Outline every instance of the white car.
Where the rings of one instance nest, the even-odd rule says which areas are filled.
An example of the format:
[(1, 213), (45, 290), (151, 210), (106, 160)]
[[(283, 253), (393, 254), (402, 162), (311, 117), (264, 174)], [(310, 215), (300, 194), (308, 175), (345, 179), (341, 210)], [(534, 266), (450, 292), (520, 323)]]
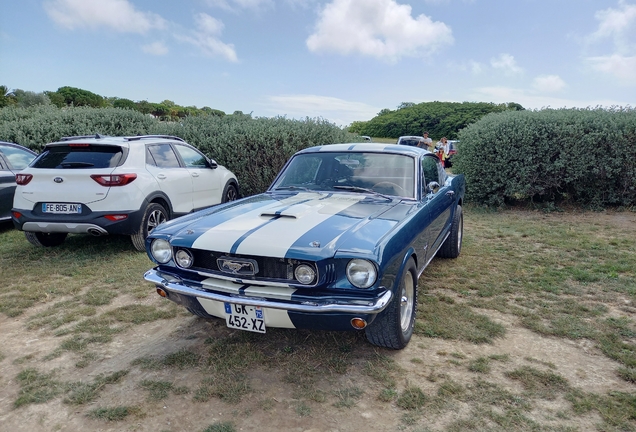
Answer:
[(17, 229), (24, 231), (28, 241), (34, 245), (47, 247), (60, 245), (70, 233), (92, 234), (96, 236), (112, 234), (130, 235), (136, 249), (145, 251), (145, 239), (154, 228), (166, 220), (221, 203), (237, 199), (239, 195), (238, 182), (234, 174), (178, 137), (158, 135), (119, 137), (92, 135), (77, 137), (67, 137), (46, 145), (41, 154), (25, 169), (15, 176), (17, 185), (13, 202), (12, 219)]

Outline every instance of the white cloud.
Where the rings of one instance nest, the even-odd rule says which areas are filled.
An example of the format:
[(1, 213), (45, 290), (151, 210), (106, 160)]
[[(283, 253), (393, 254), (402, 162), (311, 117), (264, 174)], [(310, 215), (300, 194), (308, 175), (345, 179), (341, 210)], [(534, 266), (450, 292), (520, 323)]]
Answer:
[(470, 61), (469, 63), (471, 72), (476, 75), (481, 73), (483, 70), (483, 69), (482, 65), (478, 62), (474, 61)]
[(443, 22), (435, 22), (423, 14), (413, 18), (411, 6), (398, 4), (395, 0), (331, 0), (320, 12), (315, 31), (306, 41), (307, 46), (311, 52), (333, 52), (345, 55), (355, 53), (394, 61), (404, 56), (420, 56), (453, 43), (452, 30)]
[(611, 8), (599, 11), (595, 15), (596, 19), (600, 21), (598, 29), (590, 35), (591, 41), (600, 40), (608, 38), (612, 38), (617, 49), (622, 52), (626, 50), (630, 50), (630, 44), (628, 40), (628, 33), (630, 29), (636, 22), (636, 4), (631, 5), (626, 3), (624, 0), (620, 0), (618, 9)]
[(593, 69), (613, 76), (617, 78), (621, 81), (628, 84), (636, 84), (636, 56), (623, 56), (616, 54), (612, 54), (614, 55), (595, 57), (590, 57), (587, 59)]
[(523, 69), (517, 65), (515, 60), (513, 56), (509, 54), (503, 53), (498, 57), (491, 59), (491, 66), (496, 69), (502, 70), (505, 74), (510, 75), (519, 74), (523, 72)]
[(533, 87), (540, 92), (545, 93), (550, 93), (557, 92), (563, 90), (566, 86), (566, 82), (557, 75), (540, 75), (535, 78), (533, 83)]
[(153, 42), (153, 43), (145, 45), (142, 46), (142, 50), (147, 53), (152, 55), (161, 56), (167, 54), (169, 50), (167, 46), (162, 42)]
[(311, 117), (309, 118), (321, 117), (335, 123), (340, 126), (350, 125), (353, 121), (366, 120), (373, 118), (381, 109), (364, 103), (347, 101), (339, 98), (314, 95), (280, 95), (278, 96), (270, 96), (266, 105), (270, 115), (282, 115), (289, 116), (293, 118), (300, 118)]
[(94, 29), (105, 27), (119, 32), (138, 33), (145, 33), (152, 29), (165, 27), (166, 21), (158, 15), (150, 12), (140, 12), (127, 0), (53, 0), (44, 2), (44, 8), (49, 17), (57, 24), (70, 30), (78, 28), (89, 28)]
[(627, 84), (636, 84), (636, 43), (633, 38), (636, 33), (636, 4), (629, 4), (624, 0), (619, 0), (617, 8), (610, 8), (599, 11), (594, 15), (599, 22), (598, 29), (589, 36), (588, 40), (593, 44), (599, 44), (609, 39), (613, 46), (613, 52), (609, 54), (587, 57), (586, 61), (593, 70), (612, 76)]
[(205, 54), (212, 57), (222, 57), (229, 61), (234, 62), (238, 61), (237, 55), (233, 44), (228, 44), (223, 42), (218, 38), (223, 31), (224, 25), (221, 21), (205, 13), (197, 13), (195, 17), (196, 30), (191, 32), (190, 35), (182, 34), (176, 34), (175, 37), (179, 40), (193, 45), (199, 48)]

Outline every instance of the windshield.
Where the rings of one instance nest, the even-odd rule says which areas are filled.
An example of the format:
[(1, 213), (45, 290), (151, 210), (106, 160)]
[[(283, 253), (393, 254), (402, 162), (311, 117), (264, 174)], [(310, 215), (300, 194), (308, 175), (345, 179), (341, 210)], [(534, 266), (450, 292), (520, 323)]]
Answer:
[(415, 160), (410, 156), (385, 153), (339, 152), (321, 152), (296, 155), (269, 190), (300, 189), (317, 191), (338, 192), (349, 189), (354, 192), (362, 192), (367, 189), (383, 194), (408, 198), (414, 198), (415, 182)]

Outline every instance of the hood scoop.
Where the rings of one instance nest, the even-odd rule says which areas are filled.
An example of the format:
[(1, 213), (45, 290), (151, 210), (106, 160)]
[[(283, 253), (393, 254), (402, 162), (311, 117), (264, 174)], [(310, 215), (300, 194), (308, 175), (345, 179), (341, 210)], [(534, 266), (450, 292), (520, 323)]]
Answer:
[(307, 214), (312, 214), (321, 213), (320, 211), (324, 206), (324, 204), (314, 204), (313, 205), (301, 204), (293, 205), (289, 207), (284, 207), (280, 210), (269, 209), (269, 211), (265, 211), (259, 215), (262, 217), (271, 218), (277, 217), (280, 218), (284, 218), (297, 219), (302, 217)]
[(286, 215), (273, 212), (265, 212), (260, 214), (261, 217), (272, 218), (276, 217), (280, 218), (284, 217), (292, 219), (296, 219), (296, 216), (292, 215)]

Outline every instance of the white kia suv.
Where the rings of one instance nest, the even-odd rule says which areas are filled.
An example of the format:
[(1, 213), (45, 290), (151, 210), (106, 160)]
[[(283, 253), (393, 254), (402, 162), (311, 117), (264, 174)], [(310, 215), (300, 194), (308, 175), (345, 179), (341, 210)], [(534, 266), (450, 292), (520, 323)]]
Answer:
[(112, 234), (130, 235), (135, 248), (141, 251), (145, 250), (145, 239), (156, 226), (165, 221), (203, 208), (237, 199), (239, 194), (238, 182), (234, 174), (178, 137), (158, 135), (119, 137), (97, 135), (68, 137), (46, 145), (41, 154), (25, 169), (16, 175), (16, 188), (11, 217), (17, 229), (24, 231), (28, 241), (34, 245), (47, 247), (60, 245), (70, 233), (84, 233), (97, 236)]

